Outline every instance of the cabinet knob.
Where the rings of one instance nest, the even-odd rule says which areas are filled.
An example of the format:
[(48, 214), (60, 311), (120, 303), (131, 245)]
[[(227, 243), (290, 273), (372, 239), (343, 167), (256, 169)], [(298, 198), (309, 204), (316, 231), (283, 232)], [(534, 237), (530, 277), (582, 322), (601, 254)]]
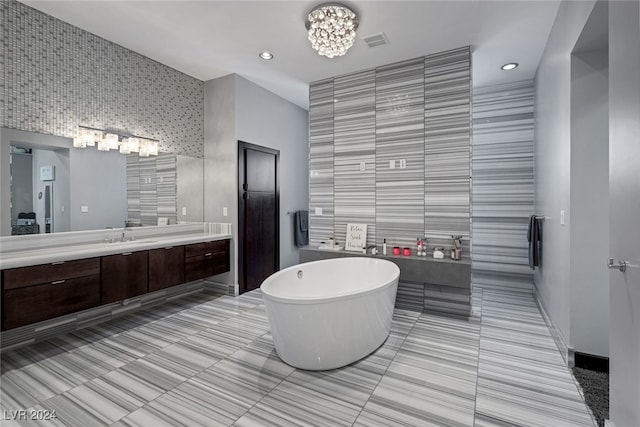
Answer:
[(167, 247), (163, 248), (166, 250), (174, 249), (173, 248), (173, 246), (169, 246)]
[(55, 281), (53, 281), (52, 280), (51, 285), (56, 285), (61, 284), (65, 282), (65, 280), (59, 280)]
[(127, 256), (132, 254), (132, 252), (127, 252), (120, 254), (123, 256)]
[(207, 253), (203, 256), (208, 257), (212, 255), (212, 253), (210, 252), (208, 253)]
[(51, 265), (60, 265), (65, 263), (64, 261), (61, 261), (57, 262), (52, 262)]

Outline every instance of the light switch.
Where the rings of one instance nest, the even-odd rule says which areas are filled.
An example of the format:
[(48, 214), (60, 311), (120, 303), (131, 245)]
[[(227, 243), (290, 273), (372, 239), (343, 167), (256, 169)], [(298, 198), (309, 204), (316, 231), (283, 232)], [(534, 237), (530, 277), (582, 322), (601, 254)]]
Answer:
[(389, 163), (389, 168), (391, 169), (395, 169), (395, 160), (390, 160)]
[(82, 205), (81, 208), (81, 212), (83, 213), (87, 213), (89, 210), (88, 206), (84, 205)]
[(322, 208), (318, 207), (316, 207), (315, 210), (315, 215), (318, 216), (322, 216), (323, 214)]
[(560, 223), (561, 225), (565, 225), (565, 210), (561, 210), (560, 213)]
[(182, 215), (185, 216), (187, 215), (187, 211), (186, 207), (182, 207)]
[(227, 217), (228, 215), (228, 209), (227, 207), (223, 207), (223, 217)]

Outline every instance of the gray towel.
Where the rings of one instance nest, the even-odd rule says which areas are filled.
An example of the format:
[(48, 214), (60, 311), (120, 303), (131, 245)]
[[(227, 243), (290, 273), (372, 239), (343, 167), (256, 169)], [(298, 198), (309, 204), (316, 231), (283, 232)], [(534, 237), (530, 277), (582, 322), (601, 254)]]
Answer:
[(532, 270), (541, 265), (542, 253), (542, 224), (541, 220), (536, 218), (535, 215), (530, 215), (527, 234), (527, 239), (529, 243), (528, 254), (529, 265)]
[(303, 247), (309, 245), (308, 219), (308, 210), (300, 210), (295, 212), (294, 217), (294, 242), (297, 247)]

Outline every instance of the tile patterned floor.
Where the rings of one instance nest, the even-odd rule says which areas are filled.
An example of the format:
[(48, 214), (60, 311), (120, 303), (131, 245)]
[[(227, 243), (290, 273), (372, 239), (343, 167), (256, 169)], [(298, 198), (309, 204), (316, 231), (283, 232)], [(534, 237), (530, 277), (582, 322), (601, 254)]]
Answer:
[[(51, 426), (265, 426), (290, 425), (345, 426), (595, 426), (569, 369), (564, 364), (531, 296), (475, 291), (472, 319), (462, 319), (396, 309), (391, 334), (385, 343), (371, 355), (345, 368), (322, 372), (299, 371), (281, 362), (275, 352), (259, 290), (237, 297), (196, 294), (104, 324), (2, 354), (1, 396), (2, 426), (24, 425)], [(18, 410), (55, 411), (57, 420), (11, 420)]]

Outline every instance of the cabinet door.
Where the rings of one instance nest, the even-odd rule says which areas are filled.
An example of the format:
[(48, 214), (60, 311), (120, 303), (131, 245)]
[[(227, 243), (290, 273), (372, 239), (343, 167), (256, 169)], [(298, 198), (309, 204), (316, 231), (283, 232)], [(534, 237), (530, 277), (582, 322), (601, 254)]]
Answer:
[(107, 256), (101, 258), (101, 271), (102, 275), (101, 292), (101, 303), (104, 304), (118, 301), (140, 295), (148, 292), (148, 251), (139, 251)]
[(100, 275), (92, 275), (78, 278), (63, 280), (56, 280), (48, 283), (8, 290), (3, 292), (2, 329), (6, 330), (42, 321), (100, 305)]
[(149, 252), (149, 292), (151, 292), (180, 284), (185, 283), (184, 276), (184, 246), (177, 246), (151, 250)]

